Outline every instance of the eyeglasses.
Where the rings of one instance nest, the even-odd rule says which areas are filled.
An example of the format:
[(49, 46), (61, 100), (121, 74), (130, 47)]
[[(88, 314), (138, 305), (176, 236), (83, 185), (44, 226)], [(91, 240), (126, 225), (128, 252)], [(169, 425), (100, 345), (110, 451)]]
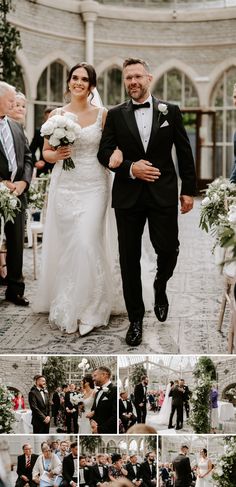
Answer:
[(129, 75), (124, 78), (126, 82), (127, 80), (129, 83), (133, 79), (137, 81), (141, 81), (141, 79), (143, 79), (145, 77), (150, 76), (147, 74), (145, 75), (132, 75), (134, 76)]

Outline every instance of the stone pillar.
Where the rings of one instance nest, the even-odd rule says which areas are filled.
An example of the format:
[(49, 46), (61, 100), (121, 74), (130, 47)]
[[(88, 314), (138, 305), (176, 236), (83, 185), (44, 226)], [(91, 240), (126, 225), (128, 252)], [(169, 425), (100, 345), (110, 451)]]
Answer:
[(80, 6), (80, 12), (85, 23), (85, 59), (89, 64), (93, 64), (94, 60), (94, 24), (97, 18), (99, 8), (99, 4), (93, 0), (83, 0)]

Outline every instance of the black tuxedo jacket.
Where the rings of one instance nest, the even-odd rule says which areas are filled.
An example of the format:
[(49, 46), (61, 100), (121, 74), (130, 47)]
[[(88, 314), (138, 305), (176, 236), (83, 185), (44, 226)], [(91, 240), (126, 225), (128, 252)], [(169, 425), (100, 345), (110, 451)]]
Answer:
[(92, 419), (98, 423), (98, 433), (117, 433), (117, 388), (111, 382), (108, 387), (109, 390), (107, 392), (103, 392), (96, 406), (96, 399), (99, 391), (95, 394), (94, 402), (91, 410), (96, 412)]
[(56, 410), (60, 408), (60, 397), (57, 391), (56, 390), (53, 394), (53, 398), (52, 399), (53, 405)]
[(38, 455), (34, 454), (31, 455), (31, 464), (29, 468), (26, 468), (26, 458), (25, 454), (21, 454), (23, 455), (18, 456), (17, 461), (17, 471), (18, 477), (21, 477), (23, 475), (27, 476), (29, 480), (32, 480), (32, 471), (35, 463), (38, 457)]
[(69, 483), (73, 479), (74, 475), (74, 461), (72, 453), (71, 453), (65, 457), (64, 458), (62, 464), (62, 472), (63, 480), (65, 480)]
[[(145, 403), (147, 402), (147, 398), (145, 393), (144, 392), (143, 384), (141, 383), (140, 383), (136, 385), (134, 391), (134, 402), (135, 406), (137, 406), (141, 403)], [(146, 386), (146, 390), (147, 392), (147, 388)]]
[(90, 483), (91, 487), (96, 487), (97, 483), (100, 483), (109, 482), (108, 469), (107, 465), (102, 465), (103, 467), (103, 476), (100, 475), (100, 470), (99, 472), (98, 464), (96, 464), (90, 467)]
[[(20, 124), (8, 118), (8, 122), (13, 138), (17, 167), (17, 171), (15, 176), (14, 181), (18, 181), (22, 180), (27, 182), (26, 192), (31, 181), (33, 168), (32, 157), (30, 149), (22, 127)], [(2, 144), (0, 139), (0, 180), (9, 180), (10, 178), (8, 166), (8, 161)], [(25, 207), (27, 202), (25, 192), (18, 198), (20, 198), (23, 208)]]
[[(158, 206), (165, 207), (176, 206), (178, 202), (177, 176), (171, 153), (173, 144), (175, 145), (178, 162), (179, 175), (182, 181), (181, 195), (196, 195), (196, 178), (193, 157), (189, 140), (182, 121), (182, 117), (178, 106), (164, 102), (168, 107), (168, 112), (166, 116), (158, 110), (159, 101), (153, 96), (153, 120), (151, 133), (146, 153), (143, 146), (138, 129), (131, 100), (121, 104), (109, 110), (101, 140), (98, 155), (99, 162), (107, 167), (113, 150), (118, 146), (123, 153), (123, 163), (114, 170), (115, 174), (112, 195), (112, 205), (116, 208), (130, 208), (135, 205), (145, 185), (151, 193), (153, 202)], [(159, 179), (152, 183), (130, 178), (130, 168), (132, 163), (141, 159), (148, 160), (156, 167), (160, 169), (161, 175)]]
[(184, 387), (183, 400), (184, 402), (189, 400), (191, 395), (191, 392), (188, 386), (187, 385), (184, 385), (183, 389)]
[(170, 390), (169, 397), (172, 397), (172, 405), (179, 405), (179, 406), (183, 405), (183, 401), (184, 393), (181, 391), (180, 391), (178, 386), (177, 386)]
[(119, 399), (119, 417), (122, 421), (123, 415), (122, 417), (123, 413), (133, 413), (133, 407), (131, 401), (129, 400), (125, 401), (127, 402), (127, 408), (126, 408), (122, 399)]
[(32, 425), (37, 426), (43, 425), (42, 424), (46, 416), (49, 416), (50, 414), (49, 393), (45, 392), (44, 391), (45, 403), (40, 392), (35, 385), (30, 389), (29, 396), (28, 398), (30, 407), (32, 411)]
[(138, 462), (136, 465), (136, 470), (137, 468), (136, 474), (133, 467), (133, 466), (131, 462), (128, 462), (125, 467), (125, 468), (127, 471), (128, 472), (127, 477), (131, 482), (135, 479), (138, 480), (141, 478), (142, 478), (140, 474), (141, 465)]
[(151, 470), (149, 462), (145, 461), (140, 465), (140, 470), (139, 474), (141, 479), (142, 477), (143, 481), (143, 486), (146, 487), (153, 487), (151, 480), (155, 479), (156, 481), (157, 477), (156, 465), (154, 462), (152, 465), (152, 472)]
[(192, 481), (191, 468), (189, 458), (184, 455), (180, 453), (174, 460), (173, 463), (173, 468), (176, 473), (176, 481), (175, 486), (178, 487), (188, 487), (190, 486)]

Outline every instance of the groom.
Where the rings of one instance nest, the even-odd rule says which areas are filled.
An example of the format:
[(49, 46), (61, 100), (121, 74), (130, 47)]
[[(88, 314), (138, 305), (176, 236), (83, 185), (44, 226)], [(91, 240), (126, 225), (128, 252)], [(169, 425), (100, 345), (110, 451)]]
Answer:
[[(145, 311), (143, 302), (140, 265), (141, 249), (141, 241), (145, 223), (148, 219), (150, 239), (157, 255), (157, 271), (154, 283), (155, 304), (154, 310), (158, 320), (162, 322), (166, 320), (169, 306), (166, 291), (167, 282), (172, 275), (176, 265), (179, 249), (177, 216), (178, 208), (178, 192), (177, 177), (171, 153), (173, 144), (175, 145), (178, 161), (178, 170), (182, 183), (180, 200), (182, 213), (186, 213), (193, 208), (193, 196), (196, 192), (194, 163), (190, 143), (183, 125), (179, 108), (171, 104), (164, 104), (150, 94), (150, 86), (152, 79), (148, 65), (143, 59), (125, 59), (123, 66), (124, 84), (130, 100), (109, 110), (100, 145), (98, 156), (100, 163), (113, 169), (116, 173), (113, 188), (112, 204), (115, 209), (118, 233), (120, 260), (124, 296), (130, 324), (126, 337), (127, 345), (138, 346), (142, 339), (142, 323)], [(123, 154), (123, 163), (115, 162), (109, 165), (110, 156), (117, 145)]]
[(183, 444), (181, 447), (179, 455), (174, 459), (173, 464), (173, 470), (174, 470), (176, 474), (175, 487), (190, 487), (192, 480), (190, 461), (188, 457), (187, 456), (189, 449), (187, 445)]

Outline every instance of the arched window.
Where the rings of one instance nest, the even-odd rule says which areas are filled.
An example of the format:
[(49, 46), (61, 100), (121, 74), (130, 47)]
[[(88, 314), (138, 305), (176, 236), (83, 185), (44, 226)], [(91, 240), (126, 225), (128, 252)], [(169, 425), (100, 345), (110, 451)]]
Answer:
[(199, 102), (197, 93), (195, 88), (190, 79), (182, 72), (177, 69), (171, 69), (164, 74), (155, 84), (153, 91), (152, 89), (154, 95), (164, 100), (167, 100), (168, 102), (177, 104), (181, 107), (195, 107), (199, 106)]
[(109, 68), (100, 75), (98, 79), (97, 87), (103, 103), (105, 107), (110, 107), (118, 104), (125, 100), (125, 92), (123, 83), (122, 78), (122, 73), (121, 69), (116, 67), (111, 67), (113, 68)]
[(129, 451), (136, 452), (138, 451), (137, 442), (136, 440), (131, 440), (129, 446)]
[(233, 135), (236, 128), (236, 110), (233, 104), (233, 87), (236, 82), (236, 67), (231, 67), (223, 73), (223, 74), (216, 84), (211, 97), (211, 105), (216, 111), (216, 176), (222, 175), (227, 178), (230, 175), (233, 163)]
[(35, 127), (41, 126), (43, 118), (43, 113), (46, 106), (53, 106), (57, 107), (62, 105), (64, 101), (64, 94), (66, 87), (66, 81), (68, 70), (67, 66), (58, 61), (56, 61), (46, 67), (41, 76), (38, 82), (37, 89), (37, 97), (35, 103)]

